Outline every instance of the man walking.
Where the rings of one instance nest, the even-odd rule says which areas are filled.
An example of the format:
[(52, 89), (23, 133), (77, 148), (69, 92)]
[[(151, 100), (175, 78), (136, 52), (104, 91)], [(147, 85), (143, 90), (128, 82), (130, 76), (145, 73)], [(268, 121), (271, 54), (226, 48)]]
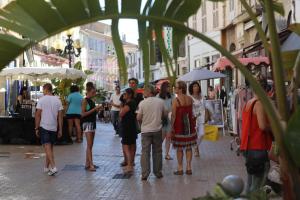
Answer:
[(60, 138), (62, 135), (63, 113), (62, 114), (63, 108), (62, 103), (58, 97), (52, 95), (52, 84), (46, 83), (43, 87), (44, 96), (39, 99), (36, 109), (35, 120), (35, 133), (37, 137), (40, 137), (42, 144), (45, 150), (46, 156), (46, 160), (44, 170), (44, 172), (51, 176), (55, 175), (57, 172), (57, 170), (54, 159), (53, 146), (55, 142), (56, 137)]
[(110, 102), (112, 106), (111, 111), (111, 117), (112, 123), (114, 127), (115, 133), (117, 135), (119, 135), (119, 114), (121, 105), (120, 96), (121, 96), (120, 91), (120, 86), (116, 86), (115, 88), (115, 92), (116, 93), (112, 94)]
[(142, 173), (142, 180), (147, 180), (150, 173), (150, 156), (151, 148), (152, 146), (153, 172), (157, 178), (163, 178), (162, 171), (162, 134), (162, 118), (164, 114), (164, 102), (159, 98), (155, 97), (155, 89), (152, 85), (144, 88), (144, 94), (145, 100), (141, 101), (138, 112), (137, 116), (137, 120), (141, 123), (142, 147), (141, 163)]

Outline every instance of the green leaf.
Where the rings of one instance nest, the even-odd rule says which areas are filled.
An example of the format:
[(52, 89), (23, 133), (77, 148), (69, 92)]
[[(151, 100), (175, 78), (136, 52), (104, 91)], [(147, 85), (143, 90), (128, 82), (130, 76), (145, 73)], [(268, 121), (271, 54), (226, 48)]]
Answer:
[(155, 16), (163, 16), (163, 15), (165, 12), (167, 5), (169, 1), (167, 0), (156, 0), (153, 5), (151, 9), (150, 10), (149, 14)]
[(86, 7), (82, 1), (76, 0), (78, 1), (70, 0), (63, 0), (65, 1), (57, 0), (51, 0), (52, 3), (64, 19), (68, 24), (74, 23), (81, 20), (89, 18), (89, 14), (85, 9)]
[(118, 0), (105, 0), (105, 14), (109, 15), (110, 14), (114, 14), (118, 13)]
[[(272, 0), (273, 1), (272, 5), (273, 3), (273, 8), (275, 12), (280, 14), (280, 15), (284, 16), (285, 14), (283, 3), (279, 2), (276, 0)], [(265, 0), (261, 0), (260, 1), (260, 2), (264, 10), (265, 10), (265, 7), (264, 2)], [(267, 1), (271, 1), (269, 0), (267, 0)]]
[(299, 157), (300, 148), (300, 108), (298, 108), (289, 121), (286, 134), (284, 134), (284, 138), (285, 146), (287, 149), (292, 158), (293, 162), (295, 163), (297, 167), (300, 167), (300, 155)]
[(145, 76), (145, 85), (147, 85), (149, 84), (150, 70), (150, 66), (149, 49), (149, 44), (147, 38), (148, 38), (147, 31), (146, 21), (140, 21), (138, 22), (139, 36), (139, 41), (140, 47), (142, 50), (142, 57)]
[(162, 57), (166, 68), (167, 74), (169, 78), (173, 76), (171, 75), (174, 75), (174, 73), (171, 74), (170, 67), (173, 73), (172, 66), (172, 59), (169, 54), (166, 48), (164, 40), (162, 36), (162, 27), (157, 25), (155, 27), (156, 40), (156, 44), (157, 43), (162, 54)]
[(141, 0), (122, 0), (122, 13), (127, 14), (140, 14), (141, 2)]
[(292, 24), (289, 26), (289, 30), (293, 31), (294, 32), (300, 36), (300, 23), (294, 23), (296, 24)]
[(295, 51), (290, 51), (282, 52), (282, 58), (284, 66), (284, 68), (289, 69), (293, 69), (294, 66), (296, 61), (297, 56), (299, 52), (299, 50), (293, 50)]
[(118, 24), (119, 20), (112, 20), (111, 31), (112, 29), (112, 38), (115, 50), (117, 55), (119, 67), (119, 70), (121, 78), (121, 82), (124, 86), (126, 84), (127, 80), (127, 68), (125, 56), (123, 48), (122, 40), (121, 42), (118, 26)]
[(100, 14), (103, 14), (103, 12), (102, 12), (99, 0), (87, 0), (88, 6), (90, 13), (91, 16), (96, 16)]

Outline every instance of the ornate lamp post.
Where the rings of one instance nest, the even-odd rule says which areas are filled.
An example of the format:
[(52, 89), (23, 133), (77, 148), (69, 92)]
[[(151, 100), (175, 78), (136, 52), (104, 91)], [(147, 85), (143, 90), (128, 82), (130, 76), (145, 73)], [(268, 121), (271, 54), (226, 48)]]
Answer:
[(75, 40), (75, 41), (71, 38), (73, 33), (73, 30), (71, 29), (65, 32), (68, 38), (66, 39), (66, 43), (67, 43), (63, 50), (62, 46), (63, 46), (61, 42), (56, 42), (56, 45), (55, 43), (54, 47), (60, 56), (68, 55), (69, 64), (69, 68), (72, 68), (72, 55), (79, 57), (79, 56), (81, 52), (81, 45), (79, 39)]

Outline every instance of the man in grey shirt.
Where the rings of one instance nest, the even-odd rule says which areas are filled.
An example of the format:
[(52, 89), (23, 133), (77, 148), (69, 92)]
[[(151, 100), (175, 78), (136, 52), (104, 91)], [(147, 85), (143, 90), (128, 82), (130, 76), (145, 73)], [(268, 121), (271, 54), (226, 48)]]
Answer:
[(152, 148), (153, 172), (157, 178), (163, 178), (162, 172), (162, 131), (161, 133), (162, 125), (162, 118), (164, 114), (164, 102), (160, 98), (154, 97), (156, 92), (154, 86), (149, 86), (144, 88), (144, 94), (145, 100), (140, 102), (137, 116), (137, 120), (141, 123), (142, 149), (141, 161), (142, 175), (142, 180), (147, 180), (150, 173), (150, 158), (151, 146)]

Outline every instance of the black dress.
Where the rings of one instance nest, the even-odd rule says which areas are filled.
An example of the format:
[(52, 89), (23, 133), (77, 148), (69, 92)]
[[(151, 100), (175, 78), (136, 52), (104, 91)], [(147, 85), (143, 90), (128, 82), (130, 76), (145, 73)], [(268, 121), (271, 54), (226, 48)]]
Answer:
[(136, 108), (136, 104), (134, 100), (129, 101), (131, 102), (126, 102), (125, 105), (129, 106), (130, 110), (121, 118), (120, 129), (122, 137), (122, 144), (127, 145), (131, 145), (136, 144), (136, 142), (138, 131), (136, 125), (136, 112), (135, 114)]

